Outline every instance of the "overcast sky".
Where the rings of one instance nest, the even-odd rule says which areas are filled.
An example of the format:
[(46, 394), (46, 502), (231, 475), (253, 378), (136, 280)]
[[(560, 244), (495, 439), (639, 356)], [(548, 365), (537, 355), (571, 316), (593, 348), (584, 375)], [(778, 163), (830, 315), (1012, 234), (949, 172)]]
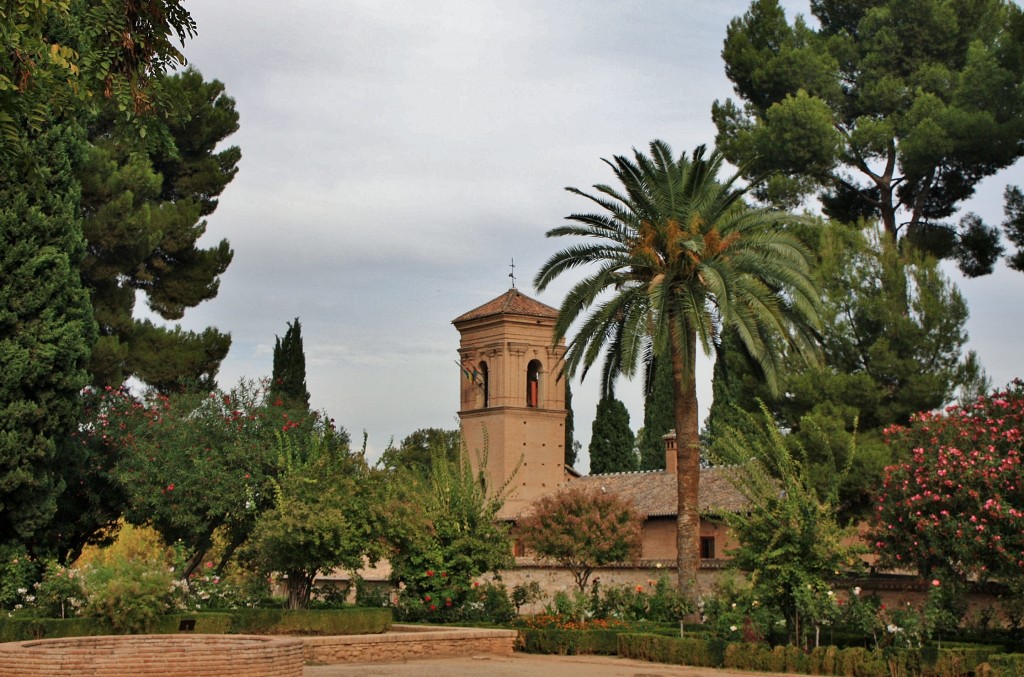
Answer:
[[(241, 130), (228, 140), (243, 149), (239, 172), (209, 220), (209, 242), (227, 238), (236, 253), (215, 299), (187, 312), (182, 326), (198, 330), (210, 325), (231, 333), (234, 342), (218, 378), (222, 386), (271, 374), (273, 341), (296, 316), (301, 318), (312, 406), (328, 412), (358, 440), (365, 429), (373, 456), (420, 427), (455, 427), (458, 402), (457, 333), (450, 320), (508, 290), (513, 257), (517, 288), (558, 308), (566, 283), (536, 295), (531, 280), (544, 260), (568, 241), (545, 240), (544, 233), (587, 204), (562, 190), (613, 180), (602, 159), (664, 139), (678, 152), (715, 140), (710, 105), (732, 94), (720, 56), (726, 25), (749, 4), (731, 0), (588, 0), (344, 1), (196, 0), (185, 3), (198, 24), (199, 36), (186, 45), (185, 54), (206, 78), (223, 81), (239, 109)], [(1024, 277), (1001, 266), (994, 276), (959, 283), (971, 306), (970, 341), (997, 386), (1024, 374), (1024, 322), (1019, 304)], [(1001, 221), (1001, 191), (1007, 182), (1024, 184), (1021, 165), (985, 182), (968, 207), (993, 224)], [(597, 372), (585, 383), (573, 382), (577, 439), (584, 442), (583, 471), (597, 396)], [(618, 393), (630, 410), (634, 430), (642, 425), (643, 411), (637, 385), (623, 384)], [(698, 369), (702, 413), (710, 403), (710, 365)], [(790, 14), (807, 11), (806, 2), (789, 1)]]

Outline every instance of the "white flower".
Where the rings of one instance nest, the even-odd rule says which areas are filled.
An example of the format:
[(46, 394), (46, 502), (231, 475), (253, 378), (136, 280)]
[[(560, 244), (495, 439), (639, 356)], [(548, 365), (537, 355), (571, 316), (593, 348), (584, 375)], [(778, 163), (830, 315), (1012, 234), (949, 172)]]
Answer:
[(901, 628), (899, 628), (893, 624), (889, 623), (886, 628), (887, 630), (890, 634), (894, 634)]
[(730, 631), (734, 632), (737, 630), (737, 626), (733, 625), (730, 626)]
[(735, 609), (737, 606), (737, 604), (735, 602), (731, 604), (731, 608)]
[(827, 593), (828, 598), (829, 597), (833, 597), (834, 596), (834, 592), (831, 590), (830, 589)]
[(27, 589), (25, 588), (19, 588), (18, 587), (17, 592), (19, 595), (23, 595), (27, 593)]
[(859, 596), (861, 592), (861, 588), (858, 586), (857, 586), (852, 591), (855, 596)]

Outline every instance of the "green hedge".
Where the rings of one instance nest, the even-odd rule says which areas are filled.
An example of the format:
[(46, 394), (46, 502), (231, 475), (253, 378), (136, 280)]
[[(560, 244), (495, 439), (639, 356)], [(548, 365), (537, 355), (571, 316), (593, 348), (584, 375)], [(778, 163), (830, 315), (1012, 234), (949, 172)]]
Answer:
[[(148, 632), (155, 634), (172, 634), (180, 632), (183, 621), (194, 621), (194, 627), (191, 632), (207, 634), (289, 634), (322, 635), (377, 634), (389, 630), (392, 620), (390, 609), (372, 608), (348, 608), (332, 610), (310, 610), (298, 611), (278, 609), (248, 609), (225, 612), (208, 612), (189, 614), (174, 614), (161, 617)], [(95, 618), (47, 619), (14, 617), (0, 619), (0, 642), (21, 641), (36, 639), (105, 635), (116, 634), (109, 625)]]
[(569, 630), (550, 628), (546, 629), (520, 629), (519, 646), (523, 651), (530, 653), (568, 655), (593, 654), (616, 655), (618, 651), (618, 637), (622, 632), (615, 630)]
[(231, 612), (232, 623), (228, 632), (242, 634), (282, 634), (327, 635), (376, 634), (388, 631), (392, 622), (391, 610), (384, 608), (346, 608), (331, 610), (246, 609)]
[(623, 657), (655, 662), (705, 667), (722, 667), (725, 642), (692, 638), (668, 637), (649, 633), (640, 634), (624, 633), (618, 636), (618, 654)]
[[(1024, 654), (998, 654), (990, 656), (987, 665), (991, 670), (987, 673), (993, 677), (1018, 677), (1024, 674)], [(985, 664), (979, 666), (978, 675), (985, 674), (982, 669)]]

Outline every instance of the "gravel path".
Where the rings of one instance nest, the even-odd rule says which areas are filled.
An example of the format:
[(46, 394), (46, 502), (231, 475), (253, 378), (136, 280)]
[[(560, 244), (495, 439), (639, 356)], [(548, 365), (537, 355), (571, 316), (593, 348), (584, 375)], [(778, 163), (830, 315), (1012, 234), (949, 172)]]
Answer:
[(778, 673), (746, 672), (705, 668), (676, 666), (603, 656), (557, 656), (517, 653), (510, 656), (487, 655), (419, 660), (399, 663), (346, 664), (323, 666), (306, 666), (303, 677), (534, 677), (792, 677)]

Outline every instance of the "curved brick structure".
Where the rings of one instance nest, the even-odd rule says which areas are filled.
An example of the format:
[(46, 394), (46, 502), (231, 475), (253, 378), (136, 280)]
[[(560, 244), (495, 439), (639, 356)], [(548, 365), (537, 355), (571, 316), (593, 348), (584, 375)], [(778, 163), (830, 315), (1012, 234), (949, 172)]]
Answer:
[(137, 635), (88, 637), (40, 640), (0, 644), (0, 677), (111, 677), (129, 675), (141, 677), (180, 677), (184, 675), (201, 675), (205, 677), (303, 677), (304, 647), (302, 639), (294, 638), (230, 635)]

